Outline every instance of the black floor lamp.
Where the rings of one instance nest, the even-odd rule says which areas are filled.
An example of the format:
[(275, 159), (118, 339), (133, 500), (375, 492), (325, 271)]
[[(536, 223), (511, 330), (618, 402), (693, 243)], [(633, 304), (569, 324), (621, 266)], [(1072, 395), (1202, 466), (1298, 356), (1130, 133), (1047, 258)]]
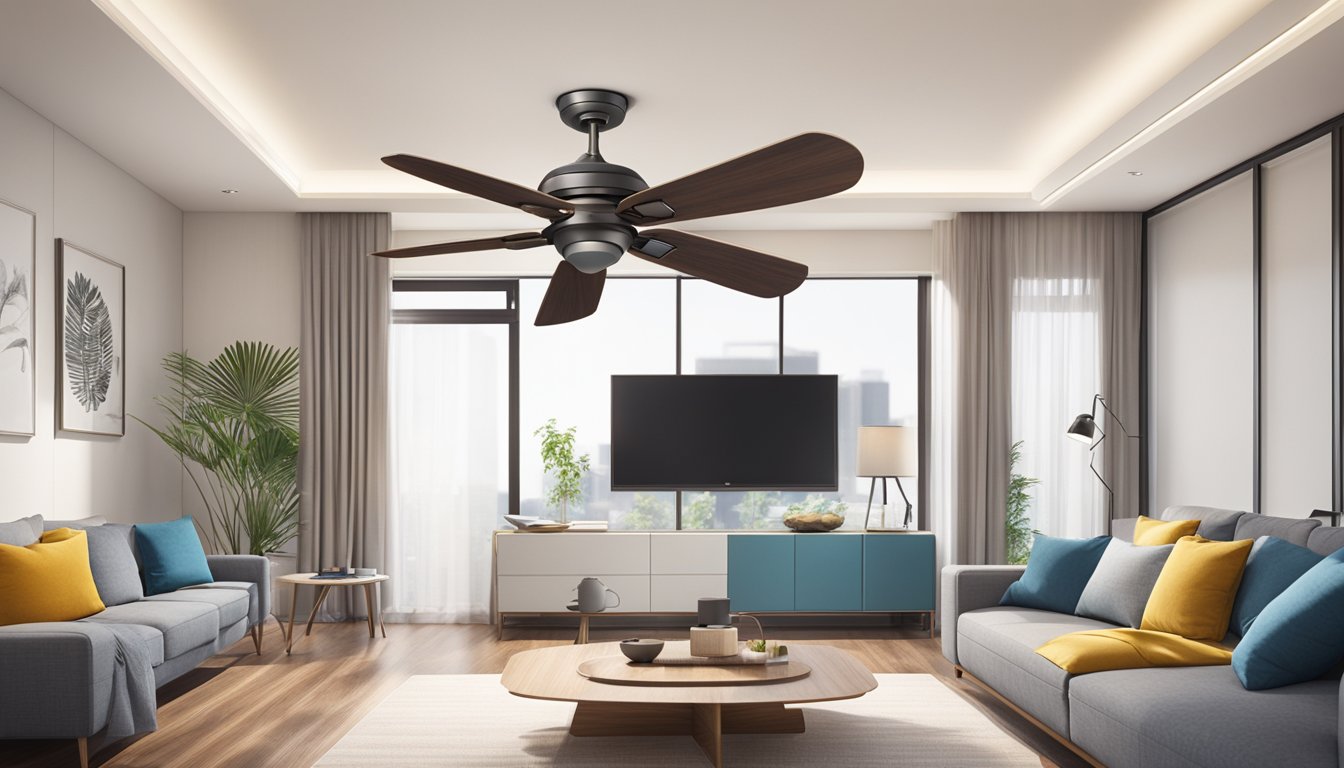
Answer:
[[(1114, 518), (1114, 491), (1110, 485), (1095, 467), (1095, 449), (1106, 439), (1106, 432), (1098, 425), (1096, 417), (1098, 404), (1116, 422), (1125, 437), (1138, 440), (1142, 436), (1129, 434), (1123, 423), (1106, 402), (1104, 397), (1099, 393), (1094, 396), (1090, 413), (1079, 414), (1068, 429), (1066, 435), (1073, 439), (1090, 445), (1091, 458), (1089, 462), (1089, 468), (1107, 491), (1109, 495), (1108, 520), (1107, 529)], [(1095, 436), (1100, 432), (1100, 437)]]

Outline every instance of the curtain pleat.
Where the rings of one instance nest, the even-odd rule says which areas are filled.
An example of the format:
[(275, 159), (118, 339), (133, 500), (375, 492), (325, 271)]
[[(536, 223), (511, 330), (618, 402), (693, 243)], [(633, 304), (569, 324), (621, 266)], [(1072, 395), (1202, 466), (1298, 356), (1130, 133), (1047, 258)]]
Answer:
[[(389, 271), (386, 261), (368, 254), (388, 247), (389, 215), (384, 213), (304, 213), (301, 252), (301, 317), (300, 508), (299, 571), (314, 571), (330, 565), (385, 568), (385, 537), (388, 490), (387, 445), (388, 422), (387, 361), (390, 296)], [(324, 618), (340, 620), (364, 615), (362, 601), (352, 589), (336, 589), (325, 604)]]

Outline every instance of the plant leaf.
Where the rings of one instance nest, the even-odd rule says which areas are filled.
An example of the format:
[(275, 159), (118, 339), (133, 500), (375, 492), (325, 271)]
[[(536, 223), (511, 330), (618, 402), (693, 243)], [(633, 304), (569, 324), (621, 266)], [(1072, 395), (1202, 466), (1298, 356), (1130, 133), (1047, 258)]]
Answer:
[(71, 391), (88, 412), (97, 411), (107, 397), (114, 366), (114, 339), (110, 313), (99, 288), (80, 272), (76, 272), (75, 276), (67, 282), (63, 334), (63, 346), (66, 374)]

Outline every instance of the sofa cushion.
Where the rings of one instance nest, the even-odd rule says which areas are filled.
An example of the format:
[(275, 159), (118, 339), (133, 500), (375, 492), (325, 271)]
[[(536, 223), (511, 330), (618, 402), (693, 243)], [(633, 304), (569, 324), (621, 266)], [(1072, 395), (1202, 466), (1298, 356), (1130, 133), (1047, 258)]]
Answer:
[(1251, 625), (1233, 654), (1233, 668), (1247, 690), (1262, 690), (1308, 681), (1322, 676), (1344, 658), (1344, 611), (1339, 610), (1344, 601), (1344, 549), (1322, 560), (1270, 602)]
[(1173, 544), (1182, 537), (1195, 534), (1201, 521), (1195, 519), (1164, 521), (1153, 519), (1141, 515), (1136, 522), (1133, 537), (1133, 544), (1140, 546), (1151, 546)]
[(1150, 593), (1174, 545), (1138, 546), (1113, 538), (1080, 596), (1075, 614), (1133, 628), (1139, 628)]
[(1072, 614), (1075, 610), (1080, 596), (1103, 554), (1109, 541), (1109, 537), (1101, 536), (1089, 539), (1070, 539), (1036, 535), (1025, 572), (1020, 579), (1010, 585), (1001, 600), (1001, 604)]
[(199, 602), (154, 602), (143, 600), (111, 607), (82, 621), (105, 624), (142, 624), (158, 630), (163, 634), (164, 659), (171, 659), (208, 643), (213, 645), (220, 631), (219, 613), (213, 605)]
[(1199, 525), (1195, 533), (1208, 539), (1218, 541), (1231, 541), (1235, 538), (1237, 520), (1248, 513), (1243, 511), (1201, 506), (1178, 505), (1168, 507), (1161, 513), (1160, 518), (1167, 521), (1178, 520), (1200, 520)]
[(76, 620), (103, 610), (104, 606), (99, 597), (90, 568), (88, 542), (84, 532), (71, 529), (60, 529), (43, 534), (39, 542), (23, 547), (0, 544), (0, 626), (37, 622), (56, 622)]
[(1326, 556), (1344, 548), (1344, 527), (1320, 526), (1310, 530), (1308, 538), (1307, 547), (1318, 554)]
[(248, 606), (247, 617), (249, 626), (258, 624), (260, 616), (260, 605), (257, 585), (252, 582), (228, 581), (217, 581), (206, 584), (189, 586), (177, 591), (200, 589), (226, 589), (239, 590), (247, 593), (248, 599)]
[(129, 525), (109, 524), (87, 528), (83, 531), (88, 540), (90, 569), (99, 595), (105, 605), (117, 605), (141, 599), (144, 593), (131, 543), (134, 535), (134, 527)]
[(100, 515), (69, 520), (42, 520), (43, 529), (48, 531), (60, 528), (70, 528), (81, 530), (91, 527), (104, 525), (107, 522), (105, 517)]
[(1217, 542), (1190, 535), (1177, 542), (1158, 578), (1143, 614), (1141, 629), (1168, 632), (1196, 640), (1220, 641), (1227, 633), (1232, 608), (1248, 555), (1253, 543), (1249, 541)]
[(1113, 629), (1114, 625), (1072, 615), (1019, 607), (995, 607), (964, 613), (957, 618), (958, 656), (963, 668), (1061, 735), (1067, 736), (1069, 731), (1066, 689), (1070, 674), (1034, 651), (1048, 641), (1071, 632), (1095, 629)]
[(1321, 525), (1321, 520), (1310, 518), (1287, 518), (1253, 514), (1245, 514), (1237, 520), (1235, 539), (1254, 539), (1264, 536), (1274, 536), (1304, 547), (1308, 545), (1308, 541), (1311, 531)]
[(1220, 768), (1259, 768), (1290, 765), (1294, 768), (1339, 768), (1336, 740), (1339, 681), (1320, 681), (1264, 692), (1246, 692), (1228, 666), (1114, 671), (1072, 677), (1069, 686), (1071, 740), (1105, 765)]
[(189, 516), (167, 522), (136, 525), (136, 536), (144, 577), (145, 592), (150, 595), (168, 593), (185, 586), (208, 583), (214, 580), (193, 521)]
[(1322, 556), (1308, 549), (1275, 537), (1260, 537), (1252, 547), (1233, 608), (1230, 631), (1243, 636), (1256, 618), (1268, 604), (1320, 561)]
[(8, 522), (0, 523), (0, 544), (24, 547), (37, 542), (42, 532), (42, 519), (39, 514)]
[(232, 589), (183, 589), (174, 592), (145, 597), (145, 601), (168, 602), (186, 602), (213, 605), (219, 614), (219, 628), (227, 627), (247, 617), (249, 601), (247, 591)]

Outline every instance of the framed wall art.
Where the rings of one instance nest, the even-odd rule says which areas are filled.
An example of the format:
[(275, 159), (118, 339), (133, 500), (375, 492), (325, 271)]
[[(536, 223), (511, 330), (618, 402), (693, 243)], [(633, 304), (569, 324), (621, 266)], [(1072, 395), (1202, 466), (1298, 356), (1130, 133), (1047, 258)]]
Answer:
[(34, 309), (35, 235), (36, 216), (32, 212), (0, 199), (0, 435), (31, 436), (35, 434), (36, 369), (34, 355), (36, 326)]
[(57, 239), (58, 323), (59, 390), (57, 396), (60, 430), (116, 436), (124, 436), (125, 408), (124, 366), (125, 354), (125, 271), (123, 266), (62, 239)]

